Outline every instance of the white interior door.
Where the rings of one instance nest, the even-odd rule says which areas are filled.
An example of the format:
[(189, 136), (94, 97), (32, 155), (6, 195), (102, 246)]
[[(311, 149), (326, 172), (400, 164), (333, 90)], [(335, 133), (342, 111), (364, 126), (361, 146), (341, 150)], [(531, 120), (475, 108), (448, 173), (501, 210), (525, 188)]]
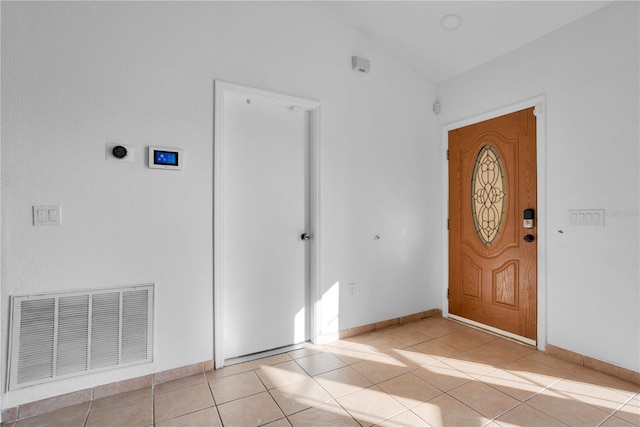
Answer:
[(309, 241), (303, 240), (302, 235), (310, 232), (309, 209), (309, 153), (310, 131), (309, 112), (303, 109), (283, 105), (266, 96), (258, 96), (254, 94), (234, 93), (224, 97), (223, 147), (223, 198), (224, 236), (223, 247), (224, 271), (222, 281), (224, 299), (223, 310), (224, 359), (255, 353), (302, 342), (309, 339), (308, 303), (309, 261)]

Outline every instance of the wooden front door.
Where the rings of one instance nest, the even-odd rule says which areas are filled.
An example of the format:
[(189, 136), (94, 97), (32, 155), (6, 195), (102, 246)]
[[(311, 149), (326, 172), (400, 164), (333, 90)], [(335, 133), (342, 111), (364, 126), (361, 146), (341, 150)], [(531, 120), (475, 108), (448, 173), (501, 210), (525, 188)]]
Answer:
[[(449, 313), (535, 341), (537, 333), (537, 252), (536, 119), (532, 108), (450, 131), (448, 136), (449, 144)], [(534, 223), (523, 221), (533, 213)]]

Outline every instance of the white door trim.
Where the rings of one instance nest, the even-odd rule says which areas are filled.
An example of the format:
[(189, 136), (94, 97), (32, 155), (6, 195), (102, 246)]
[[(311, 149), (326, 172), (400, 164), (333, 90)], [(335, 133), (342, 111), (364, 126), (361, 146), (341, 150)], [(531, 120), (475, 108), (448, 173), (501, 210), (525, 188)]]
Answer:
[[(547, 339), (546, 311), (547, 307), (547, 263), (546, 259), (547, 255), (546, 196), (546, 109), (546, 95), (541, 95), (536, 97), (460, 120), (443, 125), (441, 138), (442, 156), (444, 162), (443, 173), (443, 216), (446, 220), (449, 215), (449, 202), (448, 198), (449, 190), (447, 153), (448, 145), (448, 132), (452, 130), (502, 116), (528, 108), (535, 107), (536, 123), (537, 188), (538, 195), (537, 202), (537, 217), (536, 221), (538, 246), (537, 303), (537, 348), (544, 352)], [(443, 241), (443, 288), (442, 313), (443, 317), (449, 317), (449, 303), (447, 295), (449, 284), (449, 235), (446, 223), (444, 223), (445, 233)]]
[(309, 332), (312, 342), (317, 342), (321, 298), (319, 298), (318, 291), (320, 280), (320, 220), (320, 190), (319, 186), (320, 156), (320, 102), (263, 90), (223, 81), (217, 80), (214, 83), (214, 137), (213, 212), (214, 270), (213, 274), (214, 300), (214, 357), (216, 369), (224, 367), (224, 288), (223, 284), (224, 270), (224, 210), (221, 202), (224, 198), (223, 166), (224, 162), (224, 98), (230, 94), (241, 94), (256, 98), (268, 98), (269, 102), (291, 108), (309, 111), (309, 124), (310, 128), (309, 143), (310, 182), (309, 186), (310, 214), (310, 250), (309, 317)]

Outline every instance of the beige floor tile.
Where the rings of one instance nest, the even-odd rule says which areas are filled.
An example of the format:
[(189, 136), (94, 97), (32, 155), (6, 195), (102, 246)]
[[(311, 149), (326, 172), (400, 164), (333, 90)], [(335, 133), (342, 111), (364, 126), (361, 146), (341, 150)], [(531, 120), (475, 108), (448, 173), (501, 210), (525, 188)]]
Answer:
[(571, 376), (552, 385), (550, 389), (569, 396), (575, 399), (599, 408), (608, 412), (611, 412), (619, 408), (628, 401), (629, 397), (616, 391), (610, 389), (606, 387), (597, 386), (581, 380), (573, 376)]
[(345, 338), (333, 341), (326, 343), (323, 345), (328, 348), (349, 348), (356, 342), (355, 340), (354, 342), (352, 338)]
[(429, 336), (436, 338), (463, 330), (471, 329), (454, 321), (443, 319), (430, 318), (417, 322), (413, 327), (413, 329), (417, 330)]
[(218, 406), (218, 408), (222, 422), (225, 427), (242, 427), (263, 425), (280, 419), (285, 416), (267, 391), (259, 394), (254, 395), (223, 404)]
[(471, 354), (467, 353), (461, 353), (451, 357), (441, 359), (442, 362), (472, 377), (476, 378), (489, 373), (497, 369), (494, 365), (487, 361)]
[(267, 427), (291, 427), (291, 424), (287, 418), (282, 418), (264, 425)]
[(408, 350), (420, 352), (431, 356), (435, 358), (450, 357), (455, 355), (461, 353), (461, 350), (446, 343), (439, 339), (441, 338), (437, 339), (418, 344), (414, 346), (409, 347)]
[(262, 382), (254, 371), (246, 372), (212, 381), (209, 384), (216, 404), (219, 405), (240, 398), (266, 391), (266, 389)]
[(324, 390), (312, 377), (269, 390), (271, 395), (285, 415), (290, 415), (308, 408), (318, 406), (333, 399), (331, 395)]
[(636, 395), (636, 397), (632, 399), (615, 414), (616, 417), (624, 420), (636, 426), (640, 427), (640, 395)]
[(386, 335), (400, 342), (405, 346), (411, 346), (434, 339), (435, 337), (430, 336), (417, 330), (409, 329), (403, 329)]
[(616, 416), (613, 416), (609, 418), (599, 426), (597, 427), (633, 427), (638, 425), (639, 424), (634, 424)]
[(208, 381), (211, 381), (229, 376), (253, 370), (253, 366), (248, 362), (236, 364), (235, 365), (225, 366), (224, 368), (208, 371), (206, 375)]
[(609, 375), (605, 373), (596, 371), (592, 369), (584, 367), (579, 367), (573, 372), (572, 376), (581, 380), (595, 385), (612, 389), (625, 395), (631, 397), (637, 393), (640, 393), (640, 385), (625, 380), (620, 378)]
[(71, 418), (86, 417), (90, 407), (90, 401), (59, 409), (43, 414), (18, 421), (15, 425), (17, 427), (25, 427), (40, 426), (50, 422), (66, 420)]
[(291, 424), (288, 419), (284, 418), (280, 418), (279, 420), (271, 421), (270, 423), (266, 424), (265, 423), (265, 427), (291, 427)]
[(143, 427), (152, 425), (153, 398), (144, 398), (129, 403), (97, 410), (90, 411), (85, 427), (109, 427), (113, 426)]
[(468, 329), (440, 337), (438, 340), (462, 351), (466, 351), (468, 350), (498, 339), (496, 336), (483, 332), (472, 329)]
[(395, 361), (399, 364), (401, 364), (411, 369), (415, 369), (423, 366), (428, 365), (435, 363), (440, 360), (427, 354), (417, 351), (409, 349), (398, 349), (400, 350), (395, 350), (387, 354), (387, 357)]
[(501, 367), (509, 363), (512, 363), (524, 356), (501, 347), (506, 347), (504, 343), (508, 342), (504, 340), (500, 339), (479, 346), (471, 349), (467, 353), (481, 358), (491, 363), (496, 367)]
[(521, 401), (523, 401), (540, 392), (544, 389), (544, 387), (525, 378), (501, 369), (498, 369), (478, 378), (479, 380)]
[(432, 385), (445, 392), (460, 386), (472, 380), (474, 378), (452, 367), (441, 362), (437, 362), (437, 363), (423, 367), (419, 369), (412, 371), (412, 373)]
[(371, 381), (349, 366), (335, 370), (316, 376), (315, 379), (325, 390), (335, 398), (341, 397), (343, 396), (373, 385)]
[(161, 394), (155, 396), (155, 422), (157, 423), (207, 408), (212, 407), (214, 404), (209, 387), (207, 383), (202, 383)]
[(427, 422), (419, 417), (414, 413), (410, 411), (407, 411), (388, 419), (381, 422), (376, 426), (387, 427), (430, 427)]
[(321, 346), (311, 346), (287, 352), (288, 356), (295, 360), (304, 357), (306, 357), (323, 352), (328, 352), (328, 350)]
[(258, 369), (264, 366), (268, 366), (273, 365), (284, 363), (293, 360), (287, 353), (282, 353), (276, 355), (263, 358), (257, 359), (253, 361), (249, 362), (253, 369)]
[(567, 424), (575, 426), (594, 426), (605, 420), (609, 414), (608, 413), (582, 402), (573, 399), (565, 395), (548, 390), (541, 392), (529, 400), (525, 403)]
[(567, 373), (556, 369), (546, 364), (541, 363), (528, 357), (524, 357), (506, 365), (502, 369), (510, 372), (516, 375), (521, 376), (540, 385), (547, 387), (553, 384), (568, 375)]
[(138, 399), (147, 398), (152, 396), (152, 391), (151, 387), (147, 387), (142, 389), (116, 394), (106, 397), (94, 400), (91, 405), (91, 410), (95, 410), (111, 406), (116, 406), (125, 403), (130, 403), (130, 402)]
[(45, 427), (83, 427), (85, 423), (86, 416), (75, 416), (77, 417), (68, 418), (61, 420), (46, 423)]
[(382, 356), (376, 353), (371, 353), (360, 351), (355, 350), (350, 348), (340, 347), (328, 347), (332, 354), (333, 354), (341, 360), (347, 365), (353, 365), (353, 364), (368, 360), (374, 360)]
[(158, 427), (222, 427), (219, 415), (217, 409), (214, 407), (205, 409), (155, 424)]
[(67, 408), (72, 407), (90, 402), (92, 391), (88, 389), (72, 392), (61, 395), (55, 396), (41, 400), (29, 402), (20, 405), (18, 417), (21, 418), (33, 417), (47, 413), (59, 415), (59, 411), (66, 411)]
[(517, 342), (506, 338), (502, 338), (495, 341), (493, 341), (487, 344), (494, 348), (497, 351), (504, 352), (508, 352), (516, 354), (520, 356), (526, 356), (530, 354), (538, 351), (536, 347), (528, 344)]
[(383, 338), (387, 332), (386, 328), (382, 330), (375, 330), (359, 334), (351, 337), (346, 340), (352, 343), (352, 344), (357, 343), (361, 343), (367, 341), (375, 340), (381, 338)]
[(380, 336), (359, 343), (351, 347), (355, 350), (367, 353), (382, 354), (388, 353), (393, 350), (408, 347), (399, 341), (389, 337), (384, 336)]
[(412, 409), (414, 413), (434, 427), (478, 427), (486, 425), (490, 420), (447, 394), (443, 394)]
[(155, 395), (160, 394), (170, 391), (175, 390), (197, 384), (203, 383), (207, 380), (204, 373), (199, 374), (193, 375), (178, 379), (169, 381), (155, 386), (154, 391)]
[(262, 365), (256, 372), (266, 387), (270, 389), (281, 386), (308, 378), (309, 376), (295, 361), (291, 360), (290, 361), (274, 365)]
[(314, 376), (320, 374), (346, 366), (344, 362), (336, 356), (330, 353), (325, 352), (321, 352), (309, 356), (296, 359), (296, 361), (309, 375)]
[(577, 370), (579, 366), (573, 363), (547, 354), (539, 351), (529, 353), (526, 357), (547, 365), (557, 370), (564, 372), (568, 374), (572, 373)]
[(338, 403), (351, 414), (351, 416), (364, 426), (371, 426), (406, 411), (404, 406), (376, 386), (370, 387), (337, 399)]
[[(387, 335), (391, 334), (395, 332), (407, 330), (409, 329), (407, 323), (399, 323), (401, 322), (394, 323), (394, 321), (387, 321), (386, 327), (381, 324), (377, 324), (377, 332), (379, 332), (383, 335)], [(381, 322), (384, 323), (386, 322)]]
[(443, 392), (411, 373), (408, 373), (403, 375), (378, 384), (378, 387), (401, 403), (408, 409), (415, 407), (441, 394)]
[(310, 408), (287, 417), (293, 427), (325, 426), (338, 427), (359, 427), (360, 425), (339, 405), (335, 401), (331, 401), (316, 407)]
[(507, 427), (516, 426), (539, 427), (562, 427), (567, 425), (558, 420), (532, 407), (525, 404), (522, 404), (495, 420), (499, 425)]
[(521, 403), (521, 402), (481, 382), (474, 381), (465, 384), (448, 392), (448, 394), (490, 419), (492, 419), (514, 407)]
[(409, 368), (385, 357), (381, 357), (376, 360), (369, 360), (352, 365), (350, 366), (375, 384), (404, 374), (408, 372)]

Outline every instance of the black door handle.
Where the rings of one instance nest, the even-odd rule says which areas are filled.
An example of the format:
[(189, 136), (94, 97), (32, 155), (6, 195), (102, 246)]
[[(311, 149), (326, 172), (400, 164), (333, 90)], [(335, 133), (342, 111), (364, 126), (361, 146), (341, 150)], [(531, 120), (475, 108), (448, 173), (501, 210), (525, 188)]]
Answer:
[(535, 239), (534, 235), (530, 234), (528, 234), (524, 236), (523, 240), (526, 242), (533, 242)]

